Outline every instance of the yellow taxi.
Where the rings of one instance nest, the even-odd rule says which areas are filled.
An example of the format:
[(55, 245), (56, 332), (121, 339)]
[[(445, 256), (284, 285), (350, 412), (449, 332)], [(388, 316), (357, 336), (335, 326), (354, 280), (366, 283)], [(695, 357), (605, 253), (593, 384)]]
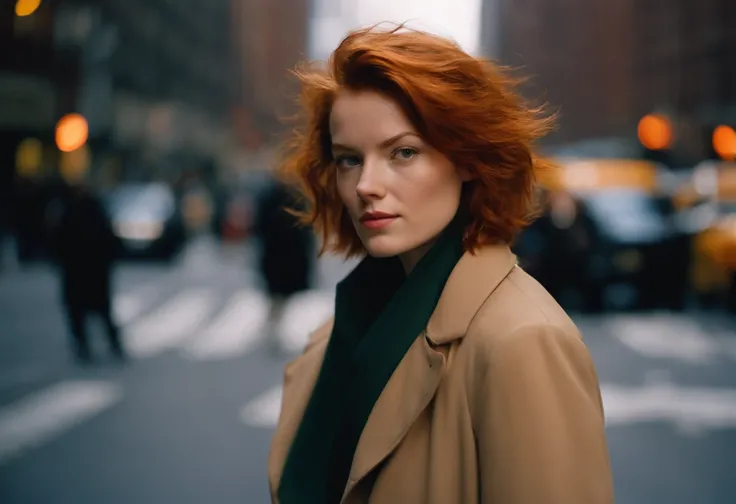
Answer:
[[(550, 202), (554, 203), (556, 194), (564, 193), (572, 196), (576, 203), (576, 211), (587, 224), (589, 239), (585, 256), (568, 276), (586, 277), (587, 292), (583, 295), (610, 298), (604, 293), (627, 291), (623, 305), (644, 309), (663, 307), (678, 310), (682, 308), (688, 282), (687, 271), (689, 236), (680, 232), (672, 223), (672, 173), (654, 162), (644, 160), (570, 157), (563, 157), (555, 159), (555, 166), (537, 174), (538, 183), (551, 195)], [(547, 212), (554, 214), (554, 205), (548, 205)], [(547, 241), (563, 240), (562, 235)], [(550, 251), (556, 247), (549, 245)]]
[(676, 203), (683, 212), (687, 212), (698, 229), (693, 243), (692, 252), (691, 282), (696, 294), (703, 299), (716, 299), (734, 291), (736, 276), (736, 162), (723, 162), (703, 162), (694, 170), (692, 178), (677, 194)]
[(538, 181), (544, 187), (552, 191), (560, 190), (577, 193), (582, 192), (592, 192), (610, 189), (631, 189), (654, 193), (661, 185), (662, 170), (654, 163), (647, 161), (631, 159), (561, 158), (557, 158), (552, 167), (537, 174)]

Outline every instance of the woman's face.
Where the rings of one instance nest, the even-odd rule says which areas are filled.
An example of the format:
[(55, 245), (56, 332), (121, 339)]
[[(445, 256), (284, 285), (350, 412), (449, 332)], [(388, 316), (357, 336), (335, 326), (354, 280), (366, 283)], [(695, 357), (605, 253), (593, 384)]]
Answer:
[(419, 135), (398, 104), (384, 95), (369, 91), (342, 91), (336, 99), (331, 112), (330, 125), (333, 155), (337, 172), (337, 188), (359, 237), (370, 255), (377, 257), (399, 256), (406, 270), (410, 271), (431, 246), (438, 235), (454, 217), (460, 201), (462, 182), (469, 179), (469, 174), (458, 171), (449, 159), (426, 143)]

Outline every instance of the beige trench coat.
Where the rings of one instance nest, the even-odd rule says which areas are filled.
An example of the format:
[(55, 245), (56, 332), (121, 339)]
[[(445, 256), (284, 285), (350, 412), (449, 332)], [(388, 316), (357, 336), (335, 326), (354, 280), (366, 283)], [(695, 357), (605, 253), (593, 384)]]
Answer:
[[(416, 339), (391, 377), (373, 409), (359, 441), (342, 501), (346, 504), (370, 503), (431, 504), (608, 504), (614, 501), (601, 398), (594, 364), (573, 322), (542, 286), (516, 265), (516, 258), (506, 246), (490, 246), (473, 255), (466, 253), (453, 270), (425, 332)], [(282, 410), (272, 443), (267, 467), (273, 503), (277, 502), (276, 493), (287, 455), (321, 367), (332, 325), (330, 321), (313, 333), (304, 353), (286, 366)], [(375, 470), (376, 478), (367, 478)]]

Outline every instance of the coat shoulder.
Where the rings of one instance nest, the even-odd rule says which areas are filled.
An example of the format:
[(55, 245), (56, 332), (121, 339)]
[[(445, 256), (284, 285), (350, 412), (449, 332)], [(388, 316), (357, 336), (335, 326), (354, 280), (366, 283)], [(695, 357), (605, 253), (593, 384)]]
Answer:
[[(548, 374), (550, 380), (574, 385), (569, 390), (584, 390), (597, 409), (601, 408), (597, 374), (592, 358), (576, 325), (564, 310), (542, 286), (518, 266), (499, 286), (478, 311), (457, 353), (459, 369), (464, 377), (464, 385), (469, 398), (485, 397), (488, 386), (498, 390), (511, 391), (523, 380)], [(471, 411), (480, 407), (480, 402), (471, 400)]]
[(492, 294), (487, 298), (474, 317), (463, 340), (464, 353), (467, 357), (466, 364), (476, 372), (483, 376), (494, 359), (504, 359), (507, 353), (532, 353), (543, 347), (548, 350), (559, 345), (575, 349), (574, 353), (582, 355), (587, 354), (581, 333), (571, 318), (541, 284), (519, 267), (515, 267)]
[(475, 343), (482, 344), (494, 339), (501, 338), (505, 335), (516, 333), (528, 327), (536, 327), (582, 340), (582, 336), (572, 319), (543, 286), (521, 268), (516, 266), (492, 294), (485, 301), (476, 314), (468, 329), (466, 339)]

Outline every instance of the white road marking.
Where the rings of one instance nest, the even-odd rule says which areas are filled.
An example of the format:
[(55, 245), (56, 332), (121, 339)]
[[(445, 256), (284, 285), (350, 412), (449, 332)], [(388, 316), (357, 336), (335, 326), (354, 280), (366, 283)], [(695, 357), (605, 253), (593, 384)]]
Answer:
[(278, 386), (269, 390), (243, 406), (240, 411), (239, 417), (242, 423), (250, 427), (273, 428), (277, 425), (281, 409), (282, 395), (282, 387)]
[(154, 293), (153, 287), (145, 287), (147, 288), (138, 289), (132, 292), (123, 293), (116, 295), (113, 299), (113, 312), (116, 322), (122, 325), (129, 324), (145, 310), (146, 306), (150, 303)]
[(157, 310), (139, 320), (131, 327), (124, 331), (127, 347), (134, 356), (141, 357), (151, 357), (176, 346), (189, 336), (195, 333), (201, 324), (210, 313), (213, 307), (213, 298), (208, 290), (198, 289), (181, 292)]
[(648, 358), (673, 359), (679, 360), (692, 364), (706, 364), (722, 353), (722, 348), (718, 341), (709, 334), (695, 321), (687, 317), (669, 314), (629, 316), (628, 315), (616, 316), (605, 322), (614, 335), (623, 343), (636, 352)]
[(291, 352), (300, 352), (306, 344), (309, 335), (329, 318), (334, 313), (334, 292), (324, 291), (308, 291), (294, 297), (285, 307), (282, 319), (279, 324), (278, 333), (284, 350)]
[(611, 427), (650, 422), (666, 422), (672, 424), (681, 432), (691, 434), (701, 434), (713, 429), (736, 429), (736, 389), (684, 387), (668, 382), (660, 381), (642, 386), (630, 387), (608, 384), (601, 385), (607, 426)]
[(183, 350), (188, 357), (199, 360), (210, 359), (223, 359), (243, 355), (252, 349), (258, 342), (264, 338), (267, 330), (268, 300), (263, 293), (253, 290), (240, 292), (234, 295), (212, 324), (188, 343)]
[(121, 400), (123, 390), (116, 384), (103, 381), (66, 381), (51, 386), (0, 409), (0, 464), (1, 464), (29, 449), (44, 443), (105, 410)]

